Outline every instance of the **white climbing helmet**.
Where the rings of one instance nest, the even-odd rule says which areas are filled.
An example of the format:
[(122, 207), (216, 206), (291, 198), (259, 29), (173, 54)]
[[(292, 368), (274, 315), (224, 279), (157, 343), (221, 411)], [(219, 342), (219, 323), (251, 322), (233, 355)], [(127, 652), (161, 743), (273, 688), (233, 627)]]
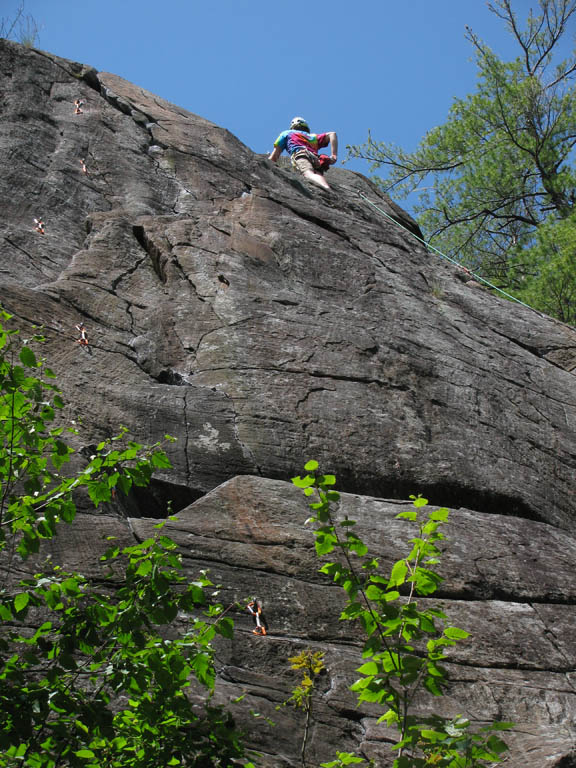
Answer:
[(290, 130), (301, 130), (309, 132), (309, 127), (307, 121), (302, 117), (297, 116), (293, 118), (290, 124)]

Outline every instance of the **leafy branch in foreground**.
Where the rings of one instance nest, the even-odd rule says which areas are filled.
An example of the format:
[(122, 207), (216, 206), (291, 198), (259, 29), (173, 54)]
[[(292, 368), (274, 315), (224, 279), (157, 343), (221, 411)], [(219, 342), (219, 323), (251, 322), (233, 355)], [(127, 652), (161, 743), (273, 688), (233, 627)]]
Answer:
[[(16, 590), (1, 597), (0, 614), (3, 630), (0, 642), (0, 710), (3, 725), (0, 734), (0, 766), (21, 765), (48, 768), (64, 765), (79, 768), (155, 768), (159, 765), (184, 766), (231, 765), (244, 753), (230, 715), (208, 703), (215, 681), (212, 641), (216, 634), (232, 637), (233, 625), (219, 604), (208, 605), (204, 590), (214, 586), (204, 573), (191, 582), (182, 571), (181, 557), (175, 553), (176, 546), (167, 536), (159, 535), (134, 546), (110, 549), (102, 559), (110, 568), (111, 578), (98, 588), (79, 574), (56, 571), (20, 581)], [(196, 706), (189, 694), (192, 677), (208, 695), (206, 702)]]
[(155, 469), (171, 467), (161, 445), (145, 446), (128, 440), (125, 432), (98, 445), (87, 466), (67, 477), (62, 473), (73, 451), (63, 439), (67, 429), (53, 424), (63, 403), (51, 370), (34, 354), (31, 344), (42, 340), (39, 336), (21, 344), (15, 331), (5, 329), (0, 321), (0, 562), (6, 574), (0, 593), (0, 768), (157, 768), (164, 765), (191, 768), (254, 766), (244, 760), (244, 749), (229, 713), (210, 703), (215, 683), (213, 640), (217, 634), (230, 639), (234, 625), (221, 605), (206, 598), (206, 590), (215, 588), (204, 572), (190, 581), (174, 542), (158, 530), (155, 536), (132, 546), (113, 545), (101, 559), (105, 574), (95, 580), (55, 567), (22, 579), (23, 561), (40, 550), (42, 542), (53, 537), (60, 522), (72, 522), (76, 514), (74, 492), (84, 487), (95, 507), (110, 501), (117, 488), (127, 495), (133, 486), (147, 486)]
[[(94, 505), (110, 501), (117, 486), (126, 496), (133, 486), (147, 486), (155, 470), (170, 467), (170, 462), (160, 443), (148, 447), (128, 439), (127, 430), (123, 428), (117, 436), (100, 443), (84, 468), (79, 472), (70, 476), (63, 475), (63, 469), (69, 462), (74, 450), (65, 442), (65, 434), (78, 434), (75, 427), (55, 426), (56, 416), (64, 407), (60, 391), (54, 382), (55, 374), (32, 349), (44, 339), (39, 333), (21, 342), (17, 331), (4, 327), (2, 323), (10, 320), (10, 314), (0, 311), (0, 552), (8, 546), (12, 552), (15, 548), (23, 559), (38, 551), (41, 540), (54, 537), (58, 522), (72, 522), (76, 513), (73, 493), (84, 487)], [(166, 441), (174, 440), (166, 435)]]
[[(407, 556), (395, 562), (387, 575), (380, 574), (378, 559), (370, 555), (367, 546), (355, 530), (356, 523), (345, 516), (337, 521), (335, 510), (340, 501), (340, 494), (334, 490), (335, 475), (318, 473), (318, 462), (310, 461), (304, 466), (307, 473), (292, 480), (311, 500), (309, 505), (313, 513), (307, 522), (314, 524), (315, 548), (319, 559), (336, 552), (338, 558), (324, 563), (320, 570), (346, 591), (347, 603), (339, 619), (359, 622), (366, 638), (362, 650), (363, 664), (356, 670), (362, 675), (350, 688), (357, 693), (358, 702), (376, 703), (387, 708), (378, 720), (398, 731), (394, 768), (421, 768), (434, 765), (444, 768), (470, 768), (500, 761), (507, 747), (495, 732), (511, 727), (510, 723), (495, 723), (474, 733), (470, 731), (468, 719), (460, 716), (450, 720), (437, 715), (422, 718), (415, 713), (415, 707), (425, 690), (434, 697), (442, 696), (447, 683), (447, 671), (442, 665), (448, 648), (468, 637), (468, 632), (450, 625), (446, 614), (437, 607), (420, 607), (416, 596), (430, 597), (444, 580), (436, 571), (442, 554), (438, 544), (445, 538), (439, 528), (448, 520), (449, 512), (446, 508), (426, 510), (428, 500), (413, 496), (413, 508), (396, 515), (416, 526), (416, 534), (410, 539), (411, 549)], [(355, 762), (348, 753), (340, 753), (337, 762), (323, 765), (337, 766)]]

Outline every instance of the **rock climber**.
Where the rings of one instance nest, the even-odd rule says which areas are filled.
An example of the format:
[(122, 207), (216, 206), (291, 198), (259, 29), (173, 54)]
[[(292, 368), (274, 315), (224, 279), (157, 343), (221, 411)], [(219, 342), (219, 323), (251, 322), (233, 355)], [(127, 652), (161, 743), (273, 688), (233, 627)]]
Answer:
[[(290, 156), (292, 165), (302, 173), (307, 179), (324, 189), (329, 190), (330, 188), (323, 175), (330, 165), (337, 162), (338, 141), (336, 132), (329, 132), (318, 134), (311, 133), (307, 122), (303, 117), (294, 117), (290, 124), (290, 128), (280, 134), (274, 143), (274, 149), (268, 158), (275, 163), (285, 149)], [(318, 155), (318, 149), (330, 145), (330, 155)]]
[(34, 222), (35, 224), (34, 228), (37, 232), (41, 234), (45, 234), (45, 225), (42, 219), (43, 218), (34, 218)]
[(84, 106), (85, 102), (84, 100), (80, 99), (76, 99), (74, 103), (74, 108), (75, 106), (74, 113), (76, 115), (83, 114), (82, 106)]
[(253, 633), (262, 636), (266, 636), (268, 627), (266, 620), (262, 612), (262, 605), (260, 601), (255, 598), (247, 604), (247, 609), (252, 616), (255, 626)]

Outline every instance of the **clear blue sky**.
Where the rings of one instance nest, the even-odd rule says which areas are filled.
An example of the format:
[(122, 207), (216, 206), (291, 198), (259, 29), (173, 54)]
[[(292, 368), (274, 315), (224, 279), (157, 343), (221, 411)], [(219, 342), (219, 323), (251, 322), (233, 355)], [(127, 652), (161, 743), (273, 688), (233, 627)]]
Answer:
[[(119, 75), (230, 130), (257, 153), (270, 151), (274, 139), (295, 114), (306, 116), (313, 131), (337, 130), (340, 140), (340, 159), (345, 159), (345, 145), (364, 142), (370, 129), (374, 138), (391, 141), (412, 150), (427, 130), (444, 121), (453, 98), (472, 92), (476, 84), (472, 45), (464, 39), (466, 23), (503, 58), (514, 58), (518, 52), (503, 23), (488, 10), (485, 0), (333, 0), (322, 3), (268, 3), (255, 0), (102, 0), (25, 0), (25, 12), (33, 16), (39, 27), (39, 48)], [(0, 18), (12, 18), (21, 0), (0, 0)], [(515, 8), (524, 16), (530, 6), (537, 7), (537, 0), (515, 0)], [(347, 167), (367, 173), (366, 165), (357, 161)]]

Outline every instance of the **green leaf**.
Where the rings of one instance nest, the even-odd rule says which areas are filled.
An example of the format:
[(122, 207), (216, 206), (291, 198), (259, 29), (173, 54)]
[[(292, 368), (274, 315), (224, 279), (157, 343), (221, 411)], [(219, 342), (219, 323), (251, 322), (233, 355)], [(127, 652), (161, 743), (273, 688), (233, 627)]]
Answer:
[(153, 563), (151, 559), (147, 558), (142, 561), (139, 565), (136, 571), (136, 576), (146, 576), (152, 571), (153, 567)]
[(450, 639), (454, 640), (463, 639), (469, 637), (469, 633), (464, 630), (454, 627), (445, 627), (443, 634)]
[(216, 627), (218, 633), (224, 637), (229, 639), (233, 638), (234, 629), (234, 625), (233, 620), (227, 617), (224, 617), (218, 621)]
[(111, 491), (106, 480), (103, 481), (93, 481), (88, 486), (88, 492), (91, 500), (96, 508), (101, 502), (109, 502), (111, 499)]
[(486, 731), (490, 731), (494, 730), (499, 731), (509, 730), (515, 727), (515, 722), (503, 721), (496, 721), (485, 727), (481, 730)]
[(37, 367), (38, 364), (35, 356), (32, 350), (25, 346), (21, 350), (19, 356), (20, 361), (27, 367)]
[(424, 686), (432, 695), (437, 696), (442, 696), (442, 691), (433, 677), (427, 677), (424, 681)]
[(355, 670), (364, 675), (370, 676), (371, 675), (377, 675), (380, 671), (377, 663), (373, 661), (369, 661), (364, 664), (360, 667)]
[(370, 600), (374, 600), (376, 601), (381, 599), (383, 595), (384, 588), (377, 586), (371, 583), (365, 590), (366, 597)]
[(304, 469), (308, 472), (314, 471), (318, 469), (319, 465), (319, 463), (315, 460), (310, 460), (304, 465)]
[(507, 751), (508, 747), (505, 742), (500, 739), (495, 735), (491, 735), (488, 739), (487, 744), (490, 750), (498, 755), (503, 753)]
[(433, 743), (444, 740), (445, 738), (445, 734), (431, 729), (421, 729), (420, 733), (422, 737)]
[(16, 595), (14, 599), (14, 608), (17, 613), (21, 612), (28, 604), (30, 600), (30, 596), (28, 592), (24, 592)]
[(368, 550), (366, 544), (355, 535), (348, 535), (347, 540), (348, 545), (350, 550), (354, 551), (357, 555), (361, 557), (367, 554)]
[(402, 585), (405, 581), (406, 576), (408, 569), (406, 562), (403, 560), (399, 560), (393, 566), (388, 584), (390, 587), (394, 586), (398, 586)]
[(299, 476), (291, 478), (291, 482), (297, 487), (304, 489), (308, 488), (314, 485), (315, 481), (313, 477), (308, 475), (304, 477)]
[(131, 489), (132, 485), (132, 480), (124, 474), (120, 474), (118, 478), (118, 485), (120, 489), (124, 495), (128, 495)]
[(166, 454), (162, 451), (157, 451), (152, 454), (150, 458), (151, 463), (155, 468), (168, 469), (172, 467), (171, 461)]
[(332, 534), (328, 532), (316, 531), (315, 534), (316, 539), (315, 546), (316, 551), (319, 556), (322, 556), (331, 552), (337, 543), (336, 537)]
[(398, 723), (399, 723), (400, 719), (396, 711), (390, 709), (380, 717), (377, 721), (378, 723), (382, 722), (386, 722), (389, 727)]

